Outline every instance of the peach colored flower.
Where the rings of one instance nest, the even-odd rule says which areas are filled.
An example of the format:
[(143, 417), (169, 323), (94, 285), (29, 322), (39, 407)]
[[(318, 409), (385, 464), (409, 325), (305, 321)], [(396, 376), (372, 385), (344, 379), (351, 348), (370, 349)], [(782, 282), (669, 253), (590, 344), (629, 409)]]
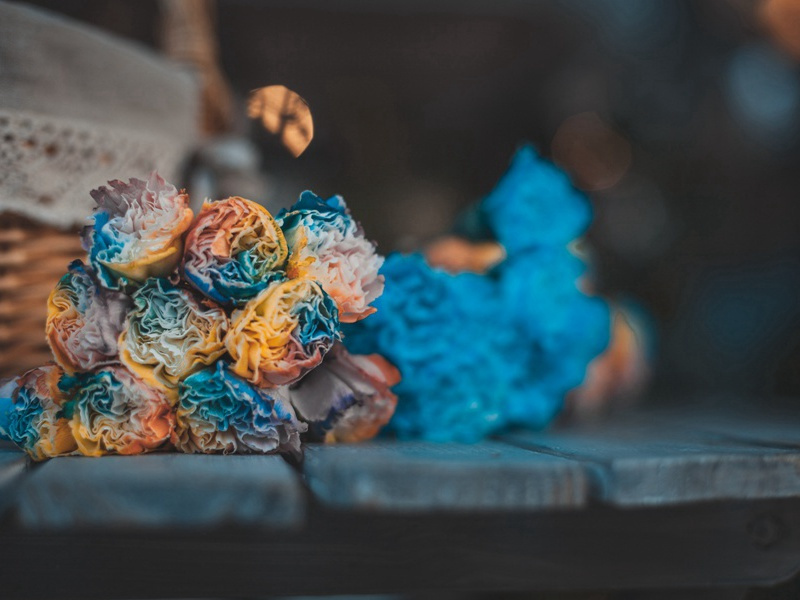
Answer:
[(175, 424), (175, 416), (164, 392), (148, 385), (120, 364), (105, 367), (90, 373), (84, 373), (65, 377), (61, 384), (69, 400), (65, 412), (70, 418), (70, 426), (79, 451), (86, 456), (101, 456), (107, 454), (139, 454), (160, 448), (172, 437)]
[(274, 281), (286, 279), (284, 271), (288, 256), (287, 244), (280, 228), (268, 211), (258, 204), (240, 197), (232, 197), (221, 201), (206, 202), (190, 230), (186, 239), (182, 269), (183, 276), (194, 288), (212, 300), (227, 306), (241, 306)]
[(401, 380), (399, 371), (380, 355), (351, 355), (342, 344), (336, 344), (321, 365), (289, 390), (289, 397), (302, 419), (309, 423), (312, 436), (330, 443), (363, 441), (375, 437), (383, 426), (387, 424), (393, 415), (398, 399), (389, 389)]

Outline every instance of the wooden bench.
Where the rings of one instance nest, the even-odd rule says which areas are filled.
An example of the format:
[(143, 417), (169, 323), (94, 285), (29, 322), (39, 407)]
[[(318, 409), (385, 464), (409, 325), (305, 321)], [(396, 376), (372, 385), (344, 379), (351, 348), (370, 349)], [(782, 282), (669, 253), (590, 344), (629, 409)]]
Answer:
[(800, 414), (735, 409), (688, 408), (632, 413), (589, 427), (515, 433), (474, 446), (386, 441), (350, 446), (309, 446), (303, 465), (290, 465), (278, 456), (200, 456), (169, 454), (95, 459), (68, 457), (33, 466), (14, 448), (0, 449), (0, 567), (3, 598), (210, 598), (372, 593), (642, 589), (674, 591), (681, 598), (683, 589), (714, 590), (717, 597), (743, 598), (747, 588), (772, 585), (792, 578), (800, 569)]

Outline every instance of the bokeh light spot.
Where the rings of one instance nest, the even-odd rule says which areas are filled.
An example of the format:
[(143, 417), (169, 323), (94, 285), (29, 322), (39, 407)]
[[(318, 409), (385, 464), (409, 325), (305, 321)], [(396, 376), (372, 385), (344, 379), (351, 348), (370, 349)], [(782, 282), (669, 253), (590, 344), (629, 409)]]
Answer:
[(727, 76), (727, 97), (733, 117), (748, 134), (762, 142), (771, 145), (782, 145), (791, 141), (797, 128), (797, 114), (800, 109), (800, 83), (794, 65), (784, 56), (769, 46), (763, 45), (755, 45), (742, 48), (737, 51), (730, 63)]
[(573, 177), (575, 184), (582, 189), (591, 191), (604, 189), (615, 186), (631, 166), (631, 147), (629, 142), (600, 119), (596, 113), (586, 112), (569, 117), (559, 127), (553, 139), (551, 148), (554, 161), (564, 167)]
[(800, 3), (796, 0), (764, 0), (759, 7), (759, 16), (773, 38), (782, 48), (796, 59), (800, 61)]
[(313, 121), (310, 109), (306, 101), (295, 92), (282, 85), (271, 85), (254, 90), (249, 97), (247, 112), (250, 118), (259, 119), (266, 130), (279, 137), (284, 146), (296, 157), (303, 153), (313, 138)]

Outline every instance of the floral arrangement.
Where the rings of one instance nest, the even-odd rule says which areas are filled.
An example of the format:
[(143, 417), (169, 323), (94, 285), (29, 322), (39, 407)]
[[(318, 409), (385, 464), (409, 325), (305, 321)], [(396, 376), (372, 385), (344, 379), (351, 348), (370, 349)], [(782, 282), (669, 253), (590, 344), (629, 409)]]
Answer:
[(188, 196), (154, 174), (147, 180), (115, 181), (91, 193), (99, 207), (82, 236), (90, 264), (73, 263), (50, 296), (46, 333), (55, 361), (0, 386), (0, 429), (37, 460), (64, 454), (133, 454), (168, 448), (189, 453), (277, 453), (299, 456), (302, 441), (351, 442), (373, 438), (385, 426), (401, 438), (472, 442), (512, 426), (542, 427), (556, 417), (568, 393), (583, 383), (589, 365), (609, 345), (610, 311), (605, 301), (584, 292), (585, 263), (571, 248), (591, 220), (589, 204), (562, 172), (525, 145), (495, 189), (463, 217), (452, 236), (435, 243), (423, 254), (380, 256), (339, 196), (324, 199), (305, 191), (296, 204), (273, 217), (261, 205), (239, 197), (205, 203), (196, 217), (189, 208)]
[(383, 291), (384, 277), (378, 273), (383, 261), (339, 196), (325, 200), (307, 191), (296, 204), (275, 217), (257, 203), (237, 197), (205, 203), (196, 217), (189, 207), (189, 196), (153, 173), (148, 180), (113, 181), (90, 194), (98, 204), (92, 223), (81, 232), (89, 263), (74, 262), (49, 296), (46, 335), (55, 360), (0, 385), (0, 430), (36, 460), (62, 455), (137, 454), (167, 448), (189, 453), (280, 453), (299, 456), (303, 439), (347, 441), (371, 438), (392, 418), (397, 399), (389, 388), (400, 380), (398, 371), (379, 355), (351, 355), (342, 345), (342, 323), (363, 320), (376, 310), (370, 305)]
[(389, 428), (402, 438), (471, 442), (513, 426), (542, 428), (557, 415), (568, 392), (583, 383), (589, 363), (608, 346), (610, 326), (609, 306), (602, 298), (589, 296), (580, 287), (586, 264), (571, 251), (570, 244), (586, 230), (591, 220), (590, 204), (570, 183), (566, 174), (537, 155), (531, 146), (524, 146), (517, 152), (510, 167), (495, 189), (462, 218), (453, 236), (434, 244), (426, 255), (390, 255), (382, 269), (387, 290), (375, 303), (375, 317), (346, 326), (344, 339), (350, 352), (382, 354), (402, 372), (404, 378), (395, 389), (400, 400)]

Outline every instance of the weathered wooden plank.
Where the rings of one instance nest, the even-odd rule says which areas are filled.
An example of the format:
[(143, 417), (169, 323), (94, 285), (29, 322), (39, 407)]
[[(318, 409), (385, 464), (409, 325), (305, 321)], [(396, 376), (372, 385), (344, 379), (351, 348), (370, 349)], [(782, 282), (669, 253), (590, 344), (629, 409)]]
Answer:
[(303, 489), (298, 477), (279, 456), (211, 456), (172, 454), (165, 453), (130, 457), (116, 456), (99, 458), (67, 457), (50, 460), (27, 476), (20, 490), (16, 506), (21, 523), (26, 527), (63, 529), (84, 527), (123, 528), (212, 528), (234, 523), (277, 528), (296, 526), (303, 521), (305, 506)]
[(772, 406), (762, 406), (756, 403), (746, 405), (732, 402), (728, 404), (719, 404), (686, 408), (679, 407), (645, 412), (637, 416), (639, 421), (667, 423), (671, 429), (683, 429), (695, 431), (704, 431), (725, 438), (733, 439), (742, 442), (775, 447), (800, 448), (800, 401), (794, 410)]
[(13, 504), (19, 485), (26, 470), (28, 462), (27, 456), (10, 442), (0, 440), (0, 518), (4, 517), (7, 511)]
[(683, 598), (682, 589), (696, 587), (768, 585), (795, 575), (800, 563), (800, 499), (773, 502), (701, 503), (688, 506), (624, 510), (593, 505), (582, 511), (446, 514), (398, 514), (311, 510), (308, 527), (268, 534), (249, 528), (202, 532), (160, 530), (143, 532), (45, 532), (34, 535), (9, 529), (0, 530), (0, 563), (4, 572), (3, 599), (45, 600), (56, 595), (64, 600), (261, 597), (266, 596), (433, 592), (437, 598), (442, 592), (587, 590), (661, 588), (674, 590), (672, 598)]
[(667, 420), (663, 422), (634, 420), (573, 429), (565, 428), (548, 432), (520, 432), (504, 436), (504, 441), (521, 447), (534, 449), (585, 462), (590, 475), (592, 497), (619, 506), (667, 505), (710, 500), (780, 498), (797, 496), (800, 492), (800, 451), (737, 440), (727, 436), (675, 426)]
[(312, 446), (307, 449), (304, 465), (304, 475), (312, 492), (326, 506), (349, 509), (409, 512), (446, 511), (563, 509), (581, 507), (586, 501), (587, 480), (582, 468), (572, 461), (492, 442), (473, 445), (377, 441), (371, 443), (356, 445)]

